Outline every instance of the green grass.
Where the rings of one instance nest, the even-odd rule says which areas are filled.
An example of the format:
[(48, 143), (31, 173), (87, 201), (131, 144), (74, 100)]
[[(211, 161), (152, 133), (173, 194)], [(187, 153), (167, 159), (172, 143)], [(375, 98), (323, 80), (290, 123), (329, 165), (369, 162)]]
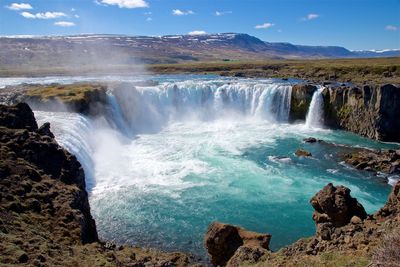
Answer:
[(69, 102), (81, 100), (86, 98), (88, 92), (98, 89), (102, 89), (102, 85), (97, 84), (78, 83), (74, 84), (63, 85), (57, 84), (58, 85), (41, 86), (36, 86), (32, 88), (27, 91), (27, 96), (40, 99), (44, 101), (51, 99), (56, 98), (64, 102)]

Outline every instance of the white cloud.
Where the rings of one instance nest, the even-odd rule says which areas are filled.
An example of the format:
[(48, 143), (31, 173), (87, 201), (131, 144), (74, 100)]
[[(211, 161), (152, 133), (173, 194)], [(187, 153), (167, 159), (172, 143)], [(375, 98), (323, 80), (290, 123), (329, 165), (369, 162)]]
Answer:
[(75, 12), (77, 10), (75, 8), (71, 8), (71, 12)]
[(37, 18), (34, 16), (36, 15), (31, 14), (33, 13), (26, 12), (22, 12), (21, 15), (26, 18), (33, 19)]
[(59, 21), (54, 23), (55, 26), (66, 27), (71, 27), (76, 26), (75, 23), (66, 21)]
[(256, 24), (255, 29), (267, 29), (272, 27), (275, 25), (272, 23), (263, 23), (265, 24), (257, 25)]
[(13, 10), (26, 10), (33, 9), (33, 8), (30, 4), (26, 3), (12, 3), (11, 5), (7, 6), (8, 9)]
[(98, 0), (95, 2), (99, 4), (110, 5), (116, 5), (120, 8), (142, 8), (147, 7), (149, 6), (147, 2), (143, 0)]
[(216, 11), (215, 14), (215, 16), (221, 16), (229, 14), (232, 14), (232, 11)]
[(173, 11), (172, 9), (172, 14), (177, 16), (192, 15), (195, 13), (191, 10), (184, 11), (179, 9), (174, 9)]
[(62, 17), (66, 17), (67, 16), (65, 13), (61, 12), (51, 12), (39, 13), (33, 14), (29, 12), (22, 12), (21, 15), (26, 18), (31, 19), (54, 19)]
[(311, 13), (306, 16), (307, 17), (302, 18), (303, 21), (307, 21), (316, 19), (320, 17), (320, 16), (319, 14)]
[(151, 17), (147, 17), (149, 18), (145, 18), (147, 19), (145, 20), (149, 22), (153, 20), (152, 19)]
[(189, 35), (203, 35), (208, 34), (204, 31), (200, 30), (194, 30), (196, 31), (192, 31), (187, 34)]
[(392, 25), (387, 25), (385, 28), (385, 30), (390, 31), (396, 31), (400, 28), (399, 27)]

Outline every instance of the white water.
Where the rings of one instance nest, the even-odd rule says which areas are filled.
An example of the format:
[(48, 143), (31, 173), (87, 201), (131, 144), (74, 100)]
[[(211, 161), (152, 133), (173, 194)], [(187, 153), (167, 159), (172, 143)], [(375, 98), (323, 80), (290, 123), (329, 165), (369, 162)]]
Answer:
[(306, 126), (309, 128), (322, 128), (323, 126), (323, 104), (324, 106), (322, 93), (324, 89), (322, 86), (316, 90), (313, 95), (310, 105), (309, 110), (306, 117)]
[(60, 145), (67, 149), (71, 153), (75, 155), (84, 168), (87, 188), (89, 191), (93, 188), (95, 180), (94, 172), (95, 170), (95, 165), (93, 158), (96, 148), (93, 137), (95, 130), (93, 121), (83, 116), (76, 113), (62, 112), (56, 112), (34, 111), (34, 114), (38, 124), (40, 125), (46, 122), (51, 122), (51, 129)]
[(122, 132), (129, 131), (134, 134), (142, 132), (155, 132), (160, 130), (170, 122), (199, 120), (200, 121), (210, 121), (223, 118), (229, 118), (238, 119), (249, 118), (274, 122), (287, 122), (290, 108), (291, 85), (283, 84), (247, 82), (249, 81), (225, 83), (217, 81), (196, 81), (191, 80), (180, 82), (169, 82), (153, 87), (138, 87), (134, 88), (127, 85), (108, 93), (110, 106), (112, 106), (113, 116), (116, 123), (120, 128)]

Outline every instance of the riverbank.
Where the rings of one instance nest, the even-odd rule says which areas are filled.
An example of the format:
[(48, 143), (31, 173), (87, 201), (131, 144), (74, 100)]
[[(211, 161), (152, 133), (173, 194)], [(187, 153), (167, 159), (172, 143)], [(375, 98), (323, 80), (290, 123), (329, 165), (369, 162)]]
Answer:
[(71, 76), (75, 75), (84, 76), (109, 75), (129, 75), (152, 74), (180, 74), (184, 73), (205, 74), (215, 74), (225, 76), (239, 77), (272, 78), (295, 78), (322, 84), (326, 82), (352, 83), (358, 85), (368, 84), (372, 85), (393, 84), (400, 84), (400, 58), (397, 57), (393, 58), (342, 59), (294, 60), (283, 60), (237, 61), (203, 62), (167, 64), (130, 65), (84, 66), (80, 66), (79, 69), (74, 68), (56, 67), (50, 69), (42, 68), (23, 68), (13, 69), (0, 67), (0, 77), (28, 77), (55, 76)]

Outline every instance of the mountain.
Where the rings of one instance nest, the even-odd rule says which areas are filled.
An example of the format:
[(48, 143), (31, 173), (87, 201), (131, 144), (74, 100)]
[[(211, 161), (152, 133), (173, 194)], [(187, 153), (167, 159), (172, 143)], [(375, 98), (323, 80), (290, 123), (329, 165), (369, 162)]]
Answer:
[(400, 56), (400, 50), (383, 51), (351, 51), (345, 48), (336, 46), (312, 46), (296, 45), (288, 43), (281, 43), (265, 42), (248, 34), (228, 33), (220, 34), (190, 35), (147, 36), (99, 35), (92, 34), (69, 36), (44, 36), (40, 37), (24, 36), (19, 36), (0, 37), (0, 68), (39, 67), (51, 67), (101, 65), (131, 65), (138, 62), (150, 64), (159, 63), (174, 63), (186, 61), (215, 61), (272, 59), (315, 58), (347, 58)]

